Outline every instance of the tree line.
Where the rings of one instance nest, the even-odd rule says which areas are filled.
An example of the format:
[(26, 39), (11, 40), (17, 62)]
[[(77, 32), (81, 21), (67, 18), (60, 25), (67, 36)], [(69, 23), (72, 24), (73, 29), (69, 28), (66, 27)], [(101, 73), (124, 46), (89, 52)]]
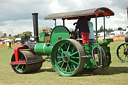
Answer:
[[(109, 33), (112, 32), (116, 31), (111, 28), (108, 29), (105, 29), (105, 32)], [(102, 25), (101, 25), (100, 29), (96, 32), (99, 32), (97, 33), (104, 32), (104, 29)], [(121, 28), (123, 27), (118, 27), (117, 30), (122, 31), (126, 31), (126, 29)]]
[(7, 37), (7, 34), (5, 32), (2, 37), (1, 35), (1, 38), (7, 38), (12, 39), (19, 38), (23, 36), (25, 35), (23, 34), (26, 34), (31, 37), (32, 37), (32, 32), (28, 31), (25, 32), (12, 36), (10, 33)]
[[(26, 34), (31, 37), (33, 37), (32, 34), (32, 32), (28, 31), (12, 36), (10, 33), (7, 37), (7, 34), (2, 32), (1, 30), (0, 32), (0, 38), (7, 38), (12, 39), (21, 38), (21, 37), (25, 35), (23, 34)], [(45, 29), (49, 32), (51, 32), (52, 28), (46, 27), (41, 27), (39, 28), (39, 32), (40, 34), (42, 30)], [(105, 29), (105, 32), (110, 33), (108, 32), (113, 32), (115, 31), (111, 28), (107, 29)], [(103, 32), (104, 32), (104, 29), (102, 25), (98, 31), (97, 30), (98, 33)], [(117, 30), (122, 31), (127, 31), (121, 27), (120, 28), (119, 26)], [(73, 31), (71, 28), (70, 31)], [(94, 29), (94, 31), (95, 31), (95, 30)]]

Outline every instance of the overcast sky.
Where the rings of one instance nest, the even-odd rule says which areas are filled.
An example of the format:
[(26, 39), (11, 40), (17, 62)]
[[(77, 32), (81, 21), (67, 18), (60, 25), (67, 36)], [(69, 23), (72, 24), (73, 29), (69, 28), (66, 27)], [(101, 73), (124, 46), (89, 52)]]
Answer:
[[(43, 26), (53, 27), (54, 21), (50, 20), (44, 20), (44, 17), (49, 14), (53, 13), (64, 12), (74, 11), (87, 9), (103, 7), (107, 7), (111, 9), (115, 14), (115, 16), (113, 16), (108, 19), (106, 19), (106, 28), (112, 28), (117, 29), (115, 28), (121, 27), (125, 30), (128, 24), (127, 17), (127, 13), (126, 9), (128, 6), (128, 0), (91, 0), (1, 0), (0, 5), (0, 31), (3, 31), (4, 33), (11, 34), (13, 33), (13, 35), (21, 33), (27, 31), (31, 31), (33, 32), (32, 16), (31, 13), (39, 13), (39, 26)], [(66, 24), (67, 27), (69, 28), (73, 28), (73, 24), (72, 26), (73, 21), (68, 21)], [(98, 23), (99, 28), (102, 25), (101, 18)], [(62, 22), (58, 22), (59, 24)], [(92, 21), (94, 21), (93, 18)]]

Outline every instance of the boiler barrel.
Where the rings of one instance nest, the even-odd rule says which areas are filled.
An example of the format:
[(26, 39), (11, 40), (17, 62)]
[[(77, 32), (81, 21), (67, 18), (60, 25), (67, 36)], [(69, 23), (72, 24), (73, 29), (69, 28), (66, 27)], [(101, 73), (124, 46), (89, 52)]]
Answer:
[(51, 51), (53, 46), (47, 46), (46, 43), (37, 43), (35, 46), (35, 51), (37, 55), (50, 55)]

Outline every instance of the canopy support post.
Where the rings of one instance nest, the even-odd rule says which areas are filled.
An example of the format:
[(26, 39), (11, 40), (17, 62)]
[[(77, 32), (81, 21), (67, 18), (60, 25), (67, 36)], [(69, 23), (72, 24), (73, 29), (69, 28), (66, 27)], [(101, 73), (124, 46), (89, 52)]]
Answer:
[(95, 22), (96, 34), (96, 43), (98, 43), (98, 39), (97, 28), (97, 15), (95, 18)]
[(55, 21), (55, 27), (56, 25), (56, 19), (54, 19)]
[(104, 30), (104, 40), (105, 38), (105, 15), (103, 18)]
[(65, 26), (65, 19), (61, 19), (63, 20), (63, 26)]

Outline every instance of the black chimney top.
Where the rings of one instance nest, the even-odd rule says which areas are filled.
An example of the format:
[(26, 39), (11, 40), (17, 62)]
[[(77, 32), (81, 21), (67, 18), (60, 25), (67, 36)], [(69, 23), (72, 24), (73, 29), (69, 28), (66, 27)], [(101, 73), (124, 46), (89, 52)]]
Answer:
[(33, 22), (34, 32), (34, 41), (39, 42), (38, 31), (38, 13), (32, 13), (33, 18)]

